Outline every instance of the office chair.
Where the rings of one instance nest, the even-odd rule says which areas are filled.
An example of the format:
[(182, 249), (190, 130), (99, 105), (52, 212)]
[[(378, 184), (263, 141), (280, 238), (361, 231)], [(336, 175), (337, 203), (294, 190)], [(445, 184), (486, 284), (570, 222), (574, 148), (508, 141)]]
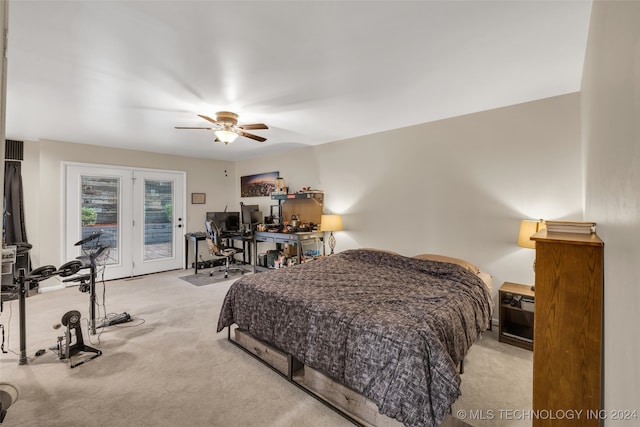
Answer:
[[(219, 259), (222, 258), (225, 260), (225, 265), (220, 267), (217, 271), (224, 271), (224, 277), (227, 278), (230, 271), (238, 271), (244, 274), (244, 270), (236, 266), (232, 265), (232, 261), (235, 262), (234, 254), (243, 253), (242, 249), (224, 246), (222, 242), (223, 239), (219, 228), (213, 220), (205, 220), (206, 236), (207, 234), (206, 241), (211, 255)], [(215, 270), (212, 270), (208, 275), (213, 276)]]

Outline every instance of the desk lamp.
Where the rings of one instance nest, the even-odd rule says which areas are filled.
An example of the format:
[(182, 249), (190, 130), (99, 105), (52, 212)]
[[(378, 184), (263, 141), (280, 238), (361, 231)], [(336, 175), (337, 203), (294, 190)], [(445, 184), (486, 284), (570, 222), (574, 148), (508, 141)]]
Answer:
[(329, 246), (331, 250), (330, 254), (333, 254), (336, 243), (335, 237), (333, 235), (333, 231), (340, 231), (343, 229), (342, 224), (342, 220), (340, 215), (332, 214), (327, 215), (322, 215), (320, 227), (320, 231), (325, 232), (330, 232), (329, 242)]
[[(521, 223), (518, 238), (518, 246), (531, 249), (535, 249), (535, 241), (531, 240), (530, 237), (545, 227), (544, 222), (541, 218), (539, 221), (527, 220), (522, 220)], [(535, 273), (535, 258), (533, 264), (533, 269)], [(535, 292), (535, 286), (531, 286), (531, 290)]]

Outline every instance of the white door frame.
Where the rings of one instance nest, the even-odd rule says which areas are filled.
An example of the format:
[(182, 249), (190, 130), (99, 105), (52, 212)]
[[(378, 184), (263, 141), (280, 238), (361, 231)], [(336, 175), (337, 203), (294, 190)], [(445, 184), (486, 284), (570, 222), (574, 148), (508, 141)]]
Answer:
[[(123, 208), (118, 209), (119, 221), (119, 226), (131, 227), (128, 232), (119, 232), (126, 239), (119, 244), (120, 260), (119, 265), (107, 266), (104, 275), (104, 279), (112, 279), (178, 268), (182, 268), (184, 253), (184, 232), (187, 228), (186, 217), (186, 172), (179, 171), (126, 167), (87, 163), (69, 162), (61, 162), (62, 170), (62, 196), (63, 200), (61, 204), (63, 222), (61, 226), (61, 265), (82, 254), (80, 248), (73, 245), (81, 239), (80, 229), (77, 225), (81, 222), (78, 209), (69, 209), (70, 198), (76, 197), (75, 204), (79, 196), (79, 188), (75, 189), (69, 182), (69, 173), (80, 173), (88, 175), (103, 176), (116, 176), (121, 178), (121, 190), (120, 197)], [(177, 208), (173, 211), (174, 238), (172, 263), (170, 268), (163, 268), (162, 263), (157, 260), (153, 261), (154, 267), (147, 266), (142, 269), (132, 267), (134, 258), (132, 253), (133, 247), (134, 207), (134, 171), (143, 175), (160, 176), (164, 174), (172, 174), (180, 178), (177, 182), (174, 191), (180, 199)], [(144, 229), (143, 220), (137, 223)], [(178, 229), (178, 218), (182, 220)], [(144, 233), (137, 235), (144, 239)]]

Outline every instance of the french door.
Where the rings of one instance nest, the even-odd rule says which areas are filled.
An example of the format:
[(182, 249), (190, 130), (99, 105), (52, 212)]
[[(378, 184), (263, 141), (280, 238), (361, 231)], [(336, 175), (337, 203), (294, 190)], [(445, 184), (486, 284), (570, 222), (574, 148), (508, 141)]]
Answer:
[(113, 279), (182, 268), (184, 249), (184, 188), (185, 174), (181, 172), (120, 168), (95, 165), (65, 164), (66, 188), (66, 225), (63, 236), (65, 260), (71, 260), (83, 254), (82, 248), (74, 244), (92, 235), (100, 234), (94, 242), (107, 247), (101, 258), (101, 265), (105, 266), (105, 279)]

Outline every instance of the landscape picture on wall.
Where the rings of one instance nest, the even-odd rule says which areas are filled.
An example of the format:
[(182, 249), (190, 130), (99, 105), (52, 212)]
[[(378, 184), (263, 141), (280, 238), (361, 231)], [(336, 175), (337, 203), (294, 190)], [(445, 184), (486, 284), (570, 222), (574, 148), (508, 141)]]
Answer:
[(279, 176), (279, 172), (271, 172), (245, 176), (241, 176), (241, 197), (257, 197), (268, 196), (276, 189), (277, 183), (277, 179)]

